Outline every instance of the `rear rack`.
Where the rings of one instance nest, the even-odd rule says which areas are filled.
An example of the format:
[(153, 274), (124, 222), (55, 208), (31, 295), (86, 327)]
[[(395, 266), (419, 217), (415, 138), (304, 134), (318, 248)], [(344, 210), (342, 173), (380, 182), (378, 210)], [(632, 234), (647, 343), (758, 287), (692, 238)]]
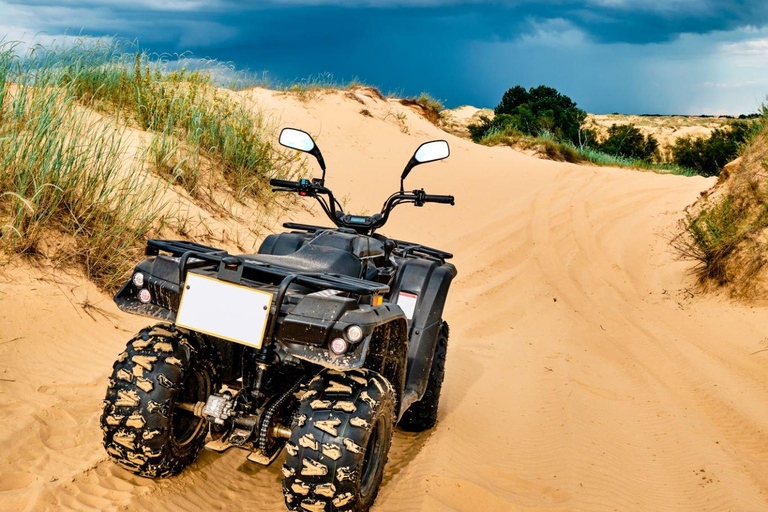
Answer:
[(218, 265), (220, 273), (224, 268), (239, 267), (243, 270), (236, 276), (242, 277), (243, 271), (248, 270), (250, 275), (245, 278), (257, 282), (280, 283), (281, 289), (292, 283), (320, 289), (332, 289), (360, 295), (386, 294), (389, 290), (388, 285), (337, 274), (300, 272), (293, 269), (247, 260), (241, 256), (234, 256), (223, 250), (187, 241), (159, 240), (152, 239), (147, 242), (146, 255), (156, 255), (161, 251), (170, 253), (179, 258), (179, 282), (184, 283), (188, 270), (209, 266), (213, 264)]
[(332, 230), (338, 230), (338, 227), (325, 227), (313, 225), (299, 223), (287, 222), (288, 223), (283, 223), (283, 227), (290, 229), (301, 231), (305, 231), (309, 233), (315, 233), (319, 231)]
[(395, 240), (397, 247), (394, 252), (398, 253), (399, 252), (402, 257), (406, 257), (411, 254), (416, 254), (438, 259), (442, 261), (453, 258), (453, 254), (442, 250), (432, 248), (419, 244), (399, 240)]

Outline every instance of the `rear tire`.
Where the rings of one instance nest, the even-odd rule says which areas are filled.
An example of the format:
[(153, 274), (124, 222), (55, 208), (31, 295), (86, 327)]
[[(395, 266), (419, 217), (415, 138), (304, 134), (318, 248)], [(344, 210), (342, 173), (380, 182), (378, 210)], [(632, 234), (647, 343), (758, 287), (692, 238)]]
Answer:
[(287, 509), (310, 512), (367, 512), (378, 494), (392, 438), (394, 423), (395, 393), (390, 383), (378, 373), (368, 370), (360, 369), (347, 372), (324, 371), (313, 379), (301, 400), (290, 441), (286, 445), (286, 457), (283, 469), (283, 490)]
[(162, 324), (141, 330), (130, 342), (114, 364), (100, 420), (105, 448), (111, 459), (120, 466), (140, 476), (156, 478), (170, 476), (178, 473), (195, 460), (204, 443), (207, 432), (207, 422), (188, 411), (176, 408), (176, 404), (203, 402), (216, 390), (217, 378), (214, 367), (209, 359), (172, 325)]
[(427, 388), (421, 400), (411, 405), (404, 414), (398, 425), (401, 429), (410, 432), (421, 432), (433, 428), (437, 421), (438, 409), (442, 385), (444, 380), (449, 334), (449, 327), (447, 322), (442, 322), (440, 329), (430, 372)]

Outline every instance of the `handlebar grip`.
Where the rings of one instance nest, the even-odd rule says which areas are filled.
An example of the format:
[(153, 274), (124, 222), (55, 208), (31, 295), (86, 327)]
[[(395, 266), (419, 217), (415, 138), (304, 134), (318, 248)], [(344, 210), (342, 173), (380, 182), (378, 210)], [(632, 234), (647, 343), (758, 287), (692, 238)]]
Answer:
[(277, 179), (270, 179), (270, 185), (274, 187), (288, 188), (295, 189), (299, 187), (299, 183), (294, 181), (283, 180)]
[(450, 195), (431, 195), (429, 194), (425, 196), (425, 202), (432, 202), (437, 203), (454, 205), (455, 201), (454, 200), (454, 196)]

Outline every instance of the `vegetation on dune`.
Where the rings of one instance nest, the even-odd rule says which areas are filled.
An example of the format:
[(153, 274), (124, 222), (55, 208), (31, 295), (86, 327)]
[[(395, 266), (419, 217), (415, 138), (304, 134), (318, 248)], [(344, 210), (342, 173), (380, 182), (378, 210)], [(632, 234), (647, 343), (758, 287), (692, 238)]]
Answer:
[(598, 165), (639, 168), (678, 174), (716, 176), (725, 164), (734, 159), (762, 127), (762, 120), (750, 120), (755, 116), (742, 116), (742, 120), (732, 121), (727, 127), (715, 129), (709, 137), (691, 138), (680, 138), (668, 150), (672, 158), (663, 157), (658, 140), (651, 134), (646, 135), (634, 124), (612, 124), (602, 136), (591, 125), (584, 123), (586, 115), (570, 98), (549, 87), (541, 86), (527, 90), (519, 85), (506, 91), (495, 109), (495, 117), (480, 116), (480, 123), (468, 125), (470, 136), (475, 142), (486, 145), (508, 145), (534, 151), (546, 158), (577, 163), (589, 162)]
[[(378, 88), (367, 84), (356, 78), (349, 81), (339, 81), (330, 73), (323, 73), (316, 75), (312, 75), (306, 78), (296, 80), (288, 85), (280, 84), (268, 84), (260, 83), (255, 85), (262, 85), (272, 89), (281, 91), (295, 95), (302, 101), (308, 101), (313, 99), (322, 93), (337, 91), (346, 91), (351, 93), (357, 90), (364, 90), (374, 97), (383, 100), (384, 96)], [(352, 99), (360, 100), (352, 95)]]
[(603, 153), (617, 157), (622, 157), (634, 160), (639, 160), (652, 162), (658, 159), (659, 144), (655, 137), (651, 135), (644, 136), (642, 132), (635, 126), (631, 124), (625, 125), (621, 125), (613, 124), (608, 130), (608, 134), (606, 138), (597, 144), (597, 148)]
[(425, 118), (437, 126), (440, 126), (445, 108), (443, 104), (440, 100), (436, 99), (426, 92), (422, 92), (419, 97), (401, 99), (400, 103), (404, 105), (417, 107)]
[[(586, 144), (576, 145), (568, 141), (560, 141), (551, 134), (545, 133), (536, 137), (532, 137), (512, 128), (497, 128), (486, 133), (478, 142), (487, 146), (506, 145), (524, 150), (534, 151), (547, 159), (579, 164), (588, 163), (601, 166), (622, 167), (645, 169), (674, 174), (693, 175), (692, 171), (672, 163), (655, 162), (650, 160), (619, 154), (610, 154), (599, 149), (599, 144), (590, 145)], [(632, 152), (628, 150), (630, 146), (623, 146), (631, 156)]]
[[(119, 285), (138, 258), (145, 239), (162, 231), (166, 223), (164, 196), (159, 180), (152, 180), (143, 170), (149, 167), (193, 193), (199, 192), (201, 171), (210, 175), (207, 186), (228, 189), (240, 199), (257, 196), (267, 188), (269, 178), (290, 176), (294, 171), (292, 164), (265, 139), (265, 121), (227, 93), (215, 87), (209, 74), (176, 70), (160, 59), (153, 60), (143, 53), (124, 54), (120, 46), (104, 43), (82, 43), (70, 48), (35, 48), (21, 56), (12, 42), (0, 46), (0, 247), (4, 252), (51, 257), (56, 261), (80, 264), (92, 280), (108, 291)], [(149, 131), (146, 147), (134, 147), (144, 139), (129, 136), (131, 128)], [(112, 114), (107, 118), (96, 112)]]
[(575, 102), (551, 87), (541, 86), (527, 90), (519, 85), (506, 91), (494, 111), (495, 115), (493, 119), (481, 115), (481, 123), (468, 126), (472, 140), (479, 142), (489, 135), (499, 131), (512, 130), (534, 137), (546, 134), (552, 135), (559, 140), (569, 141), (575, 144), (579, 143), (580, 130), (586, 116), (585, 112), (577, 107)]
[[(701, 197), (697, 203), (687, 210), (685, 219), (681, 223), (681, 232), (673, 239), (673, 245), (681, 257), (697, 261), (695, 271), (701, 284), (705, 286), (725, 287), (735, 296), (765, 295), (768, 290), (765, 273), (768, 261), (768, 175), (768, 129), (764, 123), (765, 115), (757, 121), (764, 127), (746, 143), (740, 160), (726, 167), (720, 175), (717, 185)], [(722, 133), (715, 137), (721, 139)]]
[(150, 59), (146, 53), (136, 52), (130, 66), (125, 53), (114, 53), (111, 47), (98, 46), (90, 50), (67, 53), (60, 81), (79, 101), (102, 111), (120, 116), (142, 129), (162, 134), (162, 139), (154, 147), (157, 158), (185, 188), (195, 195), (200, 181), (201, 165), (207, 160), (213, 162), (238, 198), (257, 195), (264, 190), (269, 178), (283, 172), (286, 164), (273, 149), (264, 133), (265, 121), (245, 105), (213, 85), (210, 74), (199, 71), (188, 72), (184, 67), (177, 70), (168, 70), (162, 61)]
[(496, 116), (504, 116), (503, 123), (505, 127), (511, 127), (529, 135), (539, 136), (545, 133), (551, 134), (559, 140), (565, 140), (575, 143), (579, 143), (579, 133), (587, 113), (578, 108), (575, 102), (552, 87), (543, 86), (533, 87), (528, 90), (520, 86), (515, 86), (504, 93), (503, 97), (494, 110)]
[(679, 165), (693, 169), (698, 174), (705, 176), (717, 176), (725, 165), (737, 157), (742, 149), (762, 128), (762, 120), (748, 121), (741, 120), (734, 122), (725, 128), (714, 130), (709, 137), (701, 137), (693, 138), (689, 137), (679, 138), (671, 148), (674, 162)]
[(28, 58), (22, 63), (16, 58), (12, 46), (5, 46), (0, 53), (0, 166), (0, 211), (3, 235), (0, 239), (0, 247), (13, 252), (32, 255), (44, 252), (54, 230), (67, 236), (56, 253), (56, 257), (80, 263), (95, 282), (108, 289), (115, 287), (130, 261), (137, 255), (140, 242), (155, 226), (162, 206), (158, 201), (156, 191), (137, 175), (123, 173), (125, 150), (124, 131), (117, 125), (94, 118), (86, 109), (79, 108), (70, 89), (55, 87), (58, 78), (44, 58)]

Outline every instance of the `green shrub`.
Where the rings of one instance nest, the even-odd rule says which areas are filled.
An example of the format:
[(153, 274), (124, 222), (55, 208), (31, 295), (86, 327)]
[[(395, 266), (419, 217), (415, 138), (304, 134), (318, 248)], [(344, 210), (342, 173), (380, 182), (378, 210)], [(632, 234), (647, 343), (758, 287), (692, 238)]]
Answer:
[(699, 137), (695, 138), (687, 137), (680, 138), (671, 146), (673, 161), (681, 166), (691, 168), (698, 174), (705, 176), (717, 176), (725, 165), (737, 157), (741, 149), (759, 130), (762, 125), (760, 121), (736, 121), (727, 127), (715, 129), (708, 137)]
[(608, 130), (608, 135), (606, 139), (599, 143), (598, 147), (602, 152), (610, 155), (619, 156), (631, 159), (636, 159), (652, 161), (658, 157), (658, 142), (652, 135), (644, 136), (640, 130), (632, 124), (624, 125), (613, 124)]
[(579, 143), (579, 132), (586, 116), (585, 112), (577, 107), (575, 102), (555, 89), (547, 86), (532, 87), (527, 92), (522, 86), (515, 86), (504, 93), (501, 101), (495, 109), (496, 116), (503, 115), (509, 116), (506, 120), (509, 126), (527, 134), (537, 136), (543, 133), (551, 133), (559, 140), (567, 140), (574, 143)]
[(479, 124), (470, 124), (468, 127), (472, 140), (479, 143), (489, 136), (495, 135), (506, 131), (523, 133), (515, 127), (512, 116), (505, 114), (500, 114), (491, 119), (487, 116), (481, 115)]
[(486, 132), (477, 142), (481, 144), (489, 146), (502, 145), (506, 145), (513, 146), (526, 136), (513, 128), (495, 127)]

